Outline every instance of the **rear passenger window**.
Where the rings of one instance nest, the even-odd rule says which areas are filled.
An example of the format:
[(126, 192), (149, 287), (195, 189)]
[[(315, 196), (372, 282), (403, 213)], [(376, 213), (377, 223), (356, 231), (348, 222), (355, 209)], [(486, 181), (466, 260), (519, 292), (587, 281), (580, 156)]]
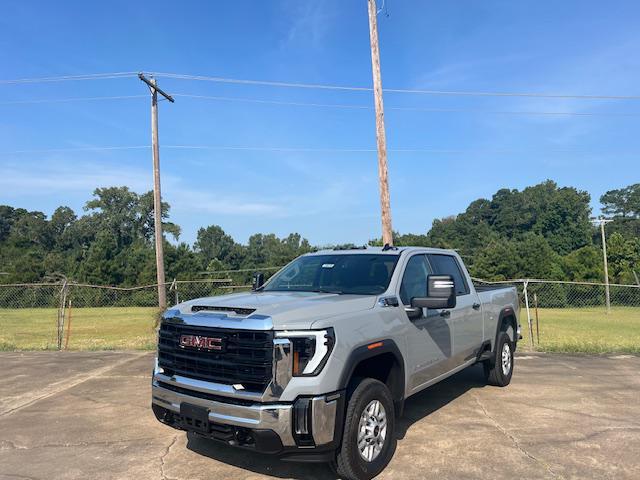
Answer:
[(434, 254), (429, 254), (428, 256), (429, 262), (433, 268), (434, 274), (443, 275), (451, 275), (453, 278), (457, 296), (464, 295), (470, 293), (468, 285), (456, 258), (450, 255)]

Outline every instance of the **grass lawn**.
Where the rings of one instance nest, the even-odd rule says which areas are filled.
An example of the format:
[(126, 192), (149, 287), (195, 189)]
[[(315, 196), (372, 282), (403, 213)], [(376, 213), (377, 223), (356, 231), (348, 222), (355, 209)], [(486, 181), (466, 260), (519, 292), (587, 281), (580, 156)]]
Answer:
[[(606, 353), (615, 352), (640, 354), (640, 307), (613, 307), (611, 314), (606, 315), (604, 307), (596, 308), (539, 309), (540, 345), (536, 345), (536, 350), (555, 352), (586, 353)], [(73, 308), (69, 349), (78, 350), (140, 349), (154, 349), (156, 341), (154, 327), (158, 309), (151, 307), (108, 307), (102, 308)], [(56, 348), (56, 309), (0, 309), (0, 350), (40, 350)], [(522, 308), (523, 348), (527, 348), (529, 343), (525, 310)], [(535, 310), (531, 308), (531, 315), (534, 321), (534, 337), (535, 333)]]
[[(71, 314), (71, 329), (68, 347), (73, 350), (149, 349), (155, 348), (156, 338), (154, 328), (158, 308), (148, 307), (109, 307), (107, 308), (73, 308)], [(57, 309), (37, 308), (39, 309), (0, 309), (0, 350), (39, 350), (56, 348), (56, 331)]]
[[(640, 307), (611, 307), (611, 313), (607, 314), (604, 307), (590, 307), (588, 308), (540, 308), (538, 312), (540, 331), (540, 344), (536, 346), (536, 350), (554, 352), (587, 353), (606, 353), (615, 352), (640, 354)], [(523, 345), (528, 346), (529, 339), (526, 323), (526, 310), (521, 308), (521, 321), (523, 329)], [(535, 310), (531, 308), (530, 312), (534, 323), (534, 339), (535, 337)]]

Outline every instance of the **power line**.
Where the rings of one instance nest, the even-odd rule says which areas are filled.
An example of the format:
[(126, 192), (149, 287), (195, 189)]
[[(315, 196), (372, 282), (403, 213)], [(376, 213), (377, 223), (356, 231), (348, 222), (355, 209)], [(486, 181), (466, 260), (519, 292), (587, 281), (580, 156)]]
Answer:
[[(508, 97), (523, 97), (569, 99), (610, 100), (640, 100), (640, 96), (632, 95), (599, 95), (565, 94), (525, 92), (475, 91), (463, 91), (441, 90), (384, 88), (384, 92), (396, 93), (419, 94), (442, 96), (485, 96)], [(176, 79), (204, 81), (223, 83), (280, 87), (310, 89), (316, 89), (369, 92), (374, 90), (370, 87), (303, 83), (292, 82), (270, 81), (247, 79), (239, 79), (224, 77), (167, 73), (155, 73), (156, 77), (160, 77)]]
[(32, 104), (55, 103), (64, 103), (84, 101), (92, 101), (115, 100), (141, 98), (147, 98), (147, 95), (122, 95), (120, 96), (107, 96), (85, 97), (72, 97), (62, 98), (40, 99), (34, 99), (0, 102), (0, 105), (9, 105)]
[[(190, 150), (242, 151), (281, 152), (316, 153), (375, 153), (377, 148), (343, 148), (321, 147), (279, 147), (224, 145), (163, 145), (163, 149)], [(631, 152), (591, 151), (564, 149), (546, 150), (524, 150), (502, 149), (454, 149), (427, 147), (419, 147), (417, 148), (391, 148), (387, 150), (396, 153), (425, 153), (448, 154), (534, 154), (565, 153), (595, 155), (640, 155), (640, 152)], [(150, 149), (152, 145), (138, 145), (136, 146), (112, 146), (59, 148), (23, 150), (0, 152), (0, 155), (77, 152), (92, 151), (109, 151)]]
[(72, 81), (97, 80), (106, 79), (123, 78), (136, 76), (138, 72), (115, 72), (113, 73), (83, 74), (79, 75), (69, 75), (44, 77), (28, 78), (4, 80), (0, 80), (0, 84), (17, 84), (40, 83)]
[[(602, 116), (625, 117), (638, 117), (640, 113), (632, 112), (628, 113), (620, 112), (585, 112), (516, 110), (492, 110), (457, 108), (406, 107), (386, 107), (387, 110), (400, 111), (409, 111), (433, 113), (462, 113), (508, 115), (558, 116), (576, 116), (583, 117)], [(217, 101), (246, 103), (270, 105), (318, 108), (328, 108), (362, 110), (372, 110), (373, 106), (367, 105), (331, 103), (300, 102), (241, 97), (216, 96), (182, 93), (174, 93), (174, 97)], [(72, 97), (41, 99), (32, 99), (0, 102), (0, 105), (40, 104), (53, 103), (67, 103), (87, 101), (121, 100), (147, 98), (147, 95), (120, 95), (118, 96)]]
[[(386, 110), (427, 112), (436, 113), (463, 113), (486, 114), (513, 115), (569, 116), (615, 116), (628, 117), (640, 116), (640, 113), (606, 112), (579, 112), (557, 111), (542, 111), (494, 110), (447, 108), (416, 107), (385, 107)], [(275, 100), (240, 97), (212, 96), (181, 93), (175, 93), (174, 96), (179, 97), (209, 100), (275, 105), (305, 107), (333, 108), (367, 110), (373, 110), (373, 107), (368, 105), (350, 104), (302, 102), (283, 101)]]
[(45, 153), (54, 153), (92, 151), (126, 150), (143, 149), (151, 148), (151, 145), (142, 145), (140, 146), (113, 146), (91, 147), (81, 147), (59, 148), (36, 149), (26, 150), (19, 150), (7, 152), (0, 152), (0, 155), (26, 154)]
[[(395, 88), (385, 88), (384, 92), (395, 93), (418, 94), (441, 96), (469, 96), (514, 97), (601, 100), (640, 100), (640, 95), (604, 95), (570, 94), (527, 92), (483, 91), (465, 91)], [(174, 79), (204, 81), (233, 84), (254, 85), (291, 88), (370, 92), (374, 89), (370, 87), (328, 84), (258, 80), (252, 79), (239, 79), (227, 77), (183, 74), (166, 72), (155, 73), (155, 76)], [(124, 78), (137, 76), (139, 72), (114, 72), (108, 73), (58, 76), (0, 80), (0, 85), (74, 81), (94, 80)]]

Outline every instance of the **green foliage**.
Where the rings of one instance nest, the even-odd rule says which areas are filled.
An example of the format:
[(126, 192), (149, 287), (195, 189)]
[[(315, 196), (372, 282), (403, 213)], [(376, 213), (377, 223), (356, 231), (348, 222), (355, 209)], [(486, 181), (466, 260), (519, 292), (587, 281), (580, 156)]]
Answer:
[[(394, 232), (395, 246), (431, 246), (458, 250), (474, 276), (492, 280), (523, 278), (560, 279), (578, 281), (601, 281), (603, 277), (599, 231), (590, 224), (589, 194), (571, 187), (560, 187), (551, 180), (521, 190), (501, 188), (489, 199), (476, 199), (459, 215), (434, 220), (431, 229), (420, 234)], [(85, 207), (86, 214), (79, 217), (68, 207), (62, 206), (56, 209), (49, 219), (41, 212), (0, 205), (0, 270), (8, 274), (0, 276), (2, 283), (35, 282), (62, 276), (74, 281), (97, 284), (130, 286), (155, 283), (153, 192), (138, 194), (125, 187), (97, 188)], [(273, 234), (255, 233), (245, 245), (238, 243), (217, 224), (199, 228), (193, 247), (178, 242), (180, 227), (169, 221), (170, 205), (162, 202), (163, 229), (176, 242), (164, 241), (166, 277), (168, 281), (200, 278), (204, 272), (238, 269), (265, 269), (266, 274), (314, 248), (296, 232), (281, 239)], [(614, 215), (613, 222), (607, 225), (609, 269), (611, 281), (621, 283), (635, 283), (634, 270), (640, 275), (640, 183), (608, 192), (601, 198), (604, 213)], [(233, 280), (239, 283), (250, 281), (251, 271)], [(372, 239), (369, 245), (382, 245), (382, 239)]]
[(576, 281), (601, 282), (603, 279), (603, 262), (602, 251), (594, 246), (591, 245), (580, 248), (563, 257), (562, 267), (567, 280)]
[[(156, 283), (154, 240), (153, 196), (151, 191), (140, 195), (124, 187), (96, 188), (92, 199), (85, 204), (86, 215), (78, 218), (70, 207), (60, 206), (48, 220), (43, 213), (0, 205), (0, 267), (7, 275), (0, 276), (2, 283), (39, 282), (51, 277), (65, 277), (73, 281), (93, 284), (130, 286)], [(239, 244), (218, 225), (199, 229), (194, 248), (185, 243), (164, 242), (166, 280), (199, 278), (208, 267), (213, 270), (282, 266), (296, 257), (311, 250), (308, 241), (295, 232), (282, 239), (272, 234), (255, 234), (249, 240), (248, 246)], [(170, 206), (162, 202), (163, 231), (178, 240), (181, 228), (168, 221)], [(86, 305), (98, 305), (111, 300), (96, 297), (82, 300)], [(248, 273), (242, 281), (249, 281), (252, 273)]]
[(640, 218), (640, 182), (623, 188), (608, 191), (601, 196), (600, 200), (603, 205), (602, 211), (606, 214), (624, 218)]
[[(454, 249), (463, 257), (472, 275), (490, 280), (522, 278), (538, 278), (580, 281), (603, 281), (602, 247), (593, 243), (599, 243), (599, 233), (590, 222), (590, 194), (571, 187), (561, 187), (549, 180), (522, 190), (500, 189), (490, 199), (479, 199), (471, 203), (463, 213), (433, 221), (432, 228), (424, 235), (394, 233), (394, 245), (415, 245)], [(605, 212), (619, 215), (607, 227), (607, 234), (614, 239), (609, 254), (611, 280), (634, 283), (633, 270), (640, 272), (638, 252), (640, 239), (640, 204), (638, 200), (640, 183), (618, 190), (610, 191), (602, 197)], [(370, 240), (369, 245), (382, 245), (381, 239)], [(614, 236), (617, 232), (625, 241)]]
[(609, 276), (614, 283), (635, 283), (635, 278), (632, 271), (635, 270), (639, 275), (640, 255), (640, 238), (636, 237), (627, 239), (619, 232), (615, 232), (607, 239), (607, 255), (609, 262), (608, 266), (609, 270)]
[(560, 267), (560, 257), (551, 247), (543, 236), (532, 233), (528, 233), (518, 240), (492, 242), (478, 252), (475, 260), (470, 268), (472, 275), (482, 278), (501, 280), (520, 278), (563, 279), (563, 273)]

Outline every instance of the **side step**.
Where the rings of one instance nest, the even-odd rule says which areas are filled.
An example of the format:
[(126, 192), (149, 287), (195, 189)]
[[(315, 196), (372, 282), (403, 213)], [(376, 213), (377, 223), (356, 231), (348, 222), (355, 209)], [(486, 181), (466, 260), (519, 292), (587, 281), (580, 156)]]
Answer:
[(491, 341), (488, 340), (484, 342), (480, 348), (476, 361), (479, 362), (493, 359), (494, 355), (491, 349)]
[(485, 351), (479, 355), (477, 361), (482, 361), (489, 360), (493, 358), (493, 352), (489, 351)]

